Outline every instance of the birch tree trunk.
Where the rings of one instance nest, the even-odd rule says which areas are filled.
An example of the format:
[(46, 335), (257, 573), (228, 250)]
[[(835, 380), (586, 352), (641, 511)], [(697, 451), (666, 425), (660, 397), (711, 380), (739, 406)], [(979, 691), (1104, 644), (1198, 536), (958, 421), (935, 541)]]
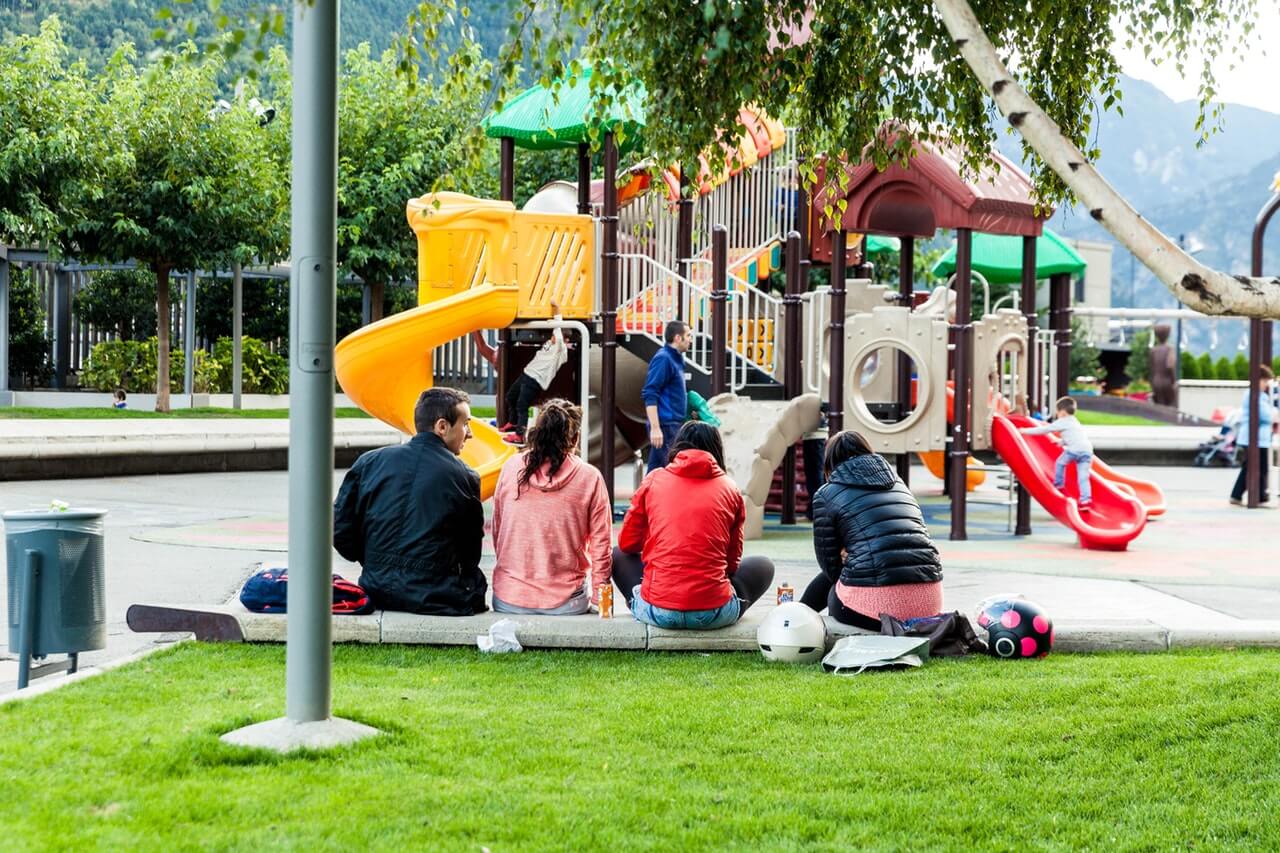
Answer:
[(1280, 278), (1234, 276), (1210, 269), (1197, 262), (1146, 220), (1113, 188), (1013, 78), (986, 35), (967, 0), (934, 0), (935, 6), (966, 63), (993, 98), (1003, 114), (1049, 167), (1059, 175), (1096, 220), (1163, 282), (1184, 305), (1206, 314), (1280, 319)]

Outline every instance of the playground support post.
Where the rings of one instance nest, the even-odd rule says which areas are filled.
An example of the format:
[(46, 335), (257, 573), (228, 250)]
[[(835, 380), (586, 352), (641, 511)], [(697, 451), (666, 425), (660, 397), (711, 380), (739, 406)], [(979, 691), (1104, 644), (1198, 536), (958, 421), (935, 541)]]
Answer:
[[(676, 257), (677, 270), (684, 279), (689, 280), (691, 276), (692, 241), (694, 212), (694, 202), (690, 190), (690, 183), (683, 167), (679, 183), (680, 191), (677, 209)], [(682, 311), (683, 299), (675, 299), (676, 320), (683, 320)]]
[[(914, 237), (904, 235), (900, 240), (899, 281), (898, 306), (910, 309), (912, 307), (914, 284)], [(910, 357), (904, 352), (898, 354), (898, 385), (895, 399), (904, 410), (910, 405), (912, 385), (912, 365)], [(898, 475), (905, 485), (910, 485), (911, 458), (909, 453), (898, 454), (895, 462)]]
[[(1025, 373), (1026, 403), (1029, 412), (1036, 409), (1039, 385), (1037, 369), (1035, 363), (1036, 348), (1035, 344), (1037, 323), (1036, 306), (1036, 250), (1037, 238), (1033, 236), (1023, 236), (1020, 303), (1027, 326), (1026, 344), (1022, 361)], [(1032, 534), (1030, 496), (1025, 487), (1019, 482), (1017, 493), (1015, 535), (1028, 535)]]
[(590, 144), (585, 142), (579, 142), (577, 146), (577, 212), (581, 215), (589, 215), (591, 211), (590, 197), (591, 167)]
[[(506, 401), (505, 397), (509, 382), (508, 373), (508, 363), (512, 350), (512, 337), (509, 329), (499, 329), (498, 336), (496, 367), (497, 377), (497, 387), (495, 397), (495, 413), (499, 424), (512, 420), (512, 415), (506, 411)], [(500, 140), (500, 200), (514, 202), (514, 172), (515, 138), (503, 136)]]
[(954, 400), (949, 473), (951, 513), (950, 540), (967, 540), (967, 535), (967, 463), (969, 452), (969, 421), (971, 416), (972, 352), (970, 341), (971, 331), (971, 266), (972, 230), (965, 228), (956, 229), (955, 319), (951, 327), (954, 350)]
[[(1261, 505), (1261, 465), (1268, 463), (1256, 440), (1260, 423), (1260, 394), (1256, 391), (1261, 382), (1261, 364), (1270, 361), (1272, 322), (1253, 319), (1250, 323), (1250, 361), (1249, 378), (1250, 388), (1248, 420), (1248, 434), (1251, 439), (1246, 450), (1247, 474), (1247, 507), (1254, 508)], [(1280, 208), (1280, 193), (1276, 193), (1259, 211), (1252, 234), (1251, 247), (1251, 276), (1262, 277), (1265, 233), (1271, 219)]]
[[(1050, 277), (1051, 301), (1051, 328), (1055, 331), (1056, 359), (1055, 371), (1059, 396), (1069, 395), (1070, 384), (1071, 324), (1071, 275), (1062, 273)], [(1050, 406), (1056, 401), (1044, 401), (1046, 406)]]
[(616, 331), (618, 271), (619, 258), (617, 249), (619, 221), (616, 184), (618, 164), (618, 152), (613, 131), (604, 134), (603, 149), (603, 203), (601, 259), (602, 265), (601, 348), (601, 417), (602, 433), (600, 469), (604, 477), (611, 507), (614, 494), (614, 451), (616, 360)]
[[(786, 250), (786, 287), (783, 299), (785, 314), (784, 391), (784, 396), (788, 401), (800, 395), (802, 390), (801, 350), (802, 346), (802, 276), (806, 271), (802, 258), (803, 241), (800, 233), (793, 231), (787, 235)], [(796, 457), (794, 445), (788, 447), (783, 459), (781, 523), (791, 525), (796, 523), (796, 504), (795, 499), (796, 477)]]
[(238, 261), (233, 263), (232, 274), (232, 407), (238, 410), (242, 407), (243, 337), (243, 275), (242, 264)]
[(844, 429), (844, 322), (846, 307), (846, 294), (847, 233), (842, 226), (832, 233), (831, 300), (829, 329), (830, 333), (829, 360), (828, 429), (829, 435), (834, 435)]
[(727, 300), (729, 296), (727, 289), (727, 253), (728, 231), (724, 225), (718, 224), (712, 228), (712, 281), (710, 297), (711, 303), (711, 357), (712, 361), (711, 392), (713, 396), (724, 393), (727, 389), (726, 374), (728, 353), (727, 348)]

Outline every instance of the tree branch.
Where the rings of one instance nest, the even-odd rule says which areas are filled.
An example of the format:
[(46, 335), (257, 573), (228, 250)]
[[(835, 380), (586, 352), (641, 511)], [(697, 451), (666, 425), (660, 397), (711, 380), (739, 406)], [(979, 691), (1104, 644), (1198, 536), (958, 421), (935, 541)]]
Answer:
[(934, 4), (964, 60), (1006, 117), (1043, 161), (1061, 177), (1092, 216), (1164, 283), (1181, 303), (1205, 314), (1271, 318), (1280, 318), (1280, 278), (1233, 276), (1207, 268), (1186, 253), (1144, 218), (1116, 191), (1030, 97), (1005, 66), (966, 0), (934, 0)]

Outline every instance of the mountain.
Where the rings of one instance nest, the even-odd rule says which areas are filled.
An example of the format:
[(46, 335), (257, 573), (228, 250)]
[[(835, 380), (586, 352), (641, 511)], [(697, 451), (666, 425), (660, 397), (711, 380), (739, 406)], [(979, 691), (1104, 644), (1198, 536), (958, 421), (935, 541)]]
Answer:
[[(1104, 113), (1097, 124), (1096, 140), (1100, 149), (1099, 170), (1142, 215), (1175, 240), (1182, 236), (1186, 246), (1199, 249), (1195, 257), (1210, 267), (1240, 274), (1249, 272), (1252, 229), (1259, 209), (1270, 197), (1273, 177), (1280, 169), (1280, 115), (1240, 105), (1225, 105), (1222, 128), (1198, 148), (1195, 124), (1198, 108), (1194, 101), (1174, 102), (1149, 83), (1123, 76), (1123, 114)], [(1112, 301), (1117, 306), (1176, 307), (1171, 293), (1082, 209), (1066, 206), (1056, 211), (1048, 226), (1064, 236), (1113, 244)], [(1242, 320), (1184, 322), (1188, 345), (1196, 352), (1212, 348), (1216, 355), (1233, 356), (1238, 350), (1246, 324)], [(1280, 272), (1280, 223), (1271, 227), (1264, 249), (1265, 271)], [(1017, 138), (1001, 139), (1000, 150), (1017, 161), (1022, 157)]]

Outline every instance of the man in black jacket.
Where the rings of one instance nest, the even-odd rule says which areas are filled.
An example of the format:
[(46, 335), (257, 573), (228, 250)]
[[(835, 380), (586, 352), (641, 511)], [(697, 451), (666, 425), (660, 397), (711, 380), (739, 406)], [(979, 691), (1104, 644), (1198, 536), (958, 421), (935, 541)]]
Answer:
[(458, 457), (470, 434), (469, 396), (451, 388), (432, 388), (422, 393), (415, 407), (415, 435), (408, 443), (362, 453), (343, 480), (334, 505), (334, 546), (344, 558), (362, 564), (360, 583), (378, 608), (439, 615), (470, 615), (485, 611), (486, 580), (479, 568), (484, 521), (478, 474)]

